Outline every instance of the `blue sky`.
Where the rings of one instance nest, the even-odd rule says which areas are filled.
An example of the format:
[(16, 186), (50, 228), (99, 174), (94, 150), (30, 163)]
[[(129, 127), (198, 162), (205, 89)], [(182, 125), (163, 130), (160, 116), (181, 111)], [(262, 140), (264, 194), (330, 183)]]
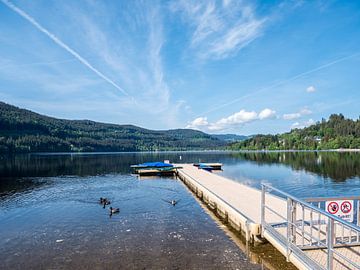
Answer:
[(0, 0), (0, 100), (44, 114), (60, 118), (73, 119), (84, 119), (121, 124), (132, 124), (151, 129), (193, 128), (212, 133), (234, 133), (248, 135), (258, 133), (278, 133), (288, 131), (292, 128), (309, 125), (334, 113), (342, 113), (347, 117), (357, 119), (360, 114), (358, 107), (360, 100), (360, 1), (354, 1), (182, 1), (47, 1), (15, 1)]

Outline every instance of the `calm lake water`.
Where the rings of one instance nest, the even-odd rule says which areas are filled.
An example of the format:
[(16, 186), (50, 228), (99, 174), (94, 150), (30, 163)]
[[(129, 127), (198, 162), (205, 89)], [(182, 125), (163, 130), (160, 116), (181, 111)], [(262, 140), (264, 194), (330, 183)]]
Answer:
[[(326, 152), (274, 153), (175, 152), (169, 153), (78, 154), (44, 154), (4, 156), (0, 157), (0, 269), (263, 269), (294, 269), (268, 245), (247, 249), (242, 242), (229, 236), (229, 232), (222, 230), (224, 226), (213, 220), (181, 182), (173, 178), (138, 178), (130, 174), (130, 164), (168, 159), (174, 162), (224, 162), (222, 175), (258, 188), (264, 181), (294, 195), (302, 197), (360, 195), (360, 153), (324, 153)], [(99, 197), (108, 197), (115, 207), (120, 207), (120, 213), (110, 217), (107, 210), (97, 203)], [(165, 201), (177, 198), (180, 202), (174, 207)]]

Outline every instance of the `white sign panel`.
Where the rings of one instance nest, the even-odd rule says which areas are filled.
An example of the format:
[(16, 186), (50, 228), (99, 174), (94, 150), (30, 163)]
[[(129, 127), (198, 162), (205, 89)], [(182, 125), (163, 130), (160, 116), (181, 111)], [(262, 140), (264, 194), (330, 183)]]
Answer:
[(353, 222), (354, 218), (354, 208), (353, 210), (354, 205), (354, 201), (352, 200), (333, 200), (331, 201), (326, 201), (325, 208), (326, 211), (343, 219), (349, 222)]

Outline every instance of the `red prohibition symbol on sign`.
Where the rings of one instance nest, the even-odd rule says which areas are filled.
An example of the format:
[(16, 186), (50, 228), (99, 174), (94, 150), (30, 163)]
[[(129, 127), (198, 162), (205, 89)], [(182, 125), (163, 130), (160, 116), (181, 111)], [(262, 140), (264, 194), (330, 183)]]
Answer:
[(327, 209), (329, 213), (334, 214), (336, 214), (338, 212), (339, 208), (339, 206), (337, 202), (330, 202), (328, 205)]
[(344, 201), (343, 203), (342, 201), (341, 207), (341, 211), (345, 214), (349, 213), (351, 211), (352, 207), (351, 203), (348, 201)]

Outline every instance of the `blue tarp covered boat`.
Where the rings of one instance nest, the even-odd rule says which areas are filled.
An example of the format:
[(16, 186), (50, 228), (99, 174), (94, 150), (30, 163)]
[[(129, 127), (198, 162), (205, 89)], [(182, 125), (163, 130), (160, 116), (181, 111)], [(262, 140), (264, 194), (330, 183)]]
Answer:
[(146, 162), (148, 163), (144, 163), (136, 165), (132, 165), (131, 168), (133, 169), (134, 173), (141, 175), (165, 175), (174, 174), (176, 171), (177, 167), (169, 163), (161, 162)]
[(162, 162), (146, 162), (148, 163), (144, 163), (136, 165), (132, 165), (131, 168), (138, 168), (136, 169), (143, 168), (160, 168), (175, 167), (171, 164)]

